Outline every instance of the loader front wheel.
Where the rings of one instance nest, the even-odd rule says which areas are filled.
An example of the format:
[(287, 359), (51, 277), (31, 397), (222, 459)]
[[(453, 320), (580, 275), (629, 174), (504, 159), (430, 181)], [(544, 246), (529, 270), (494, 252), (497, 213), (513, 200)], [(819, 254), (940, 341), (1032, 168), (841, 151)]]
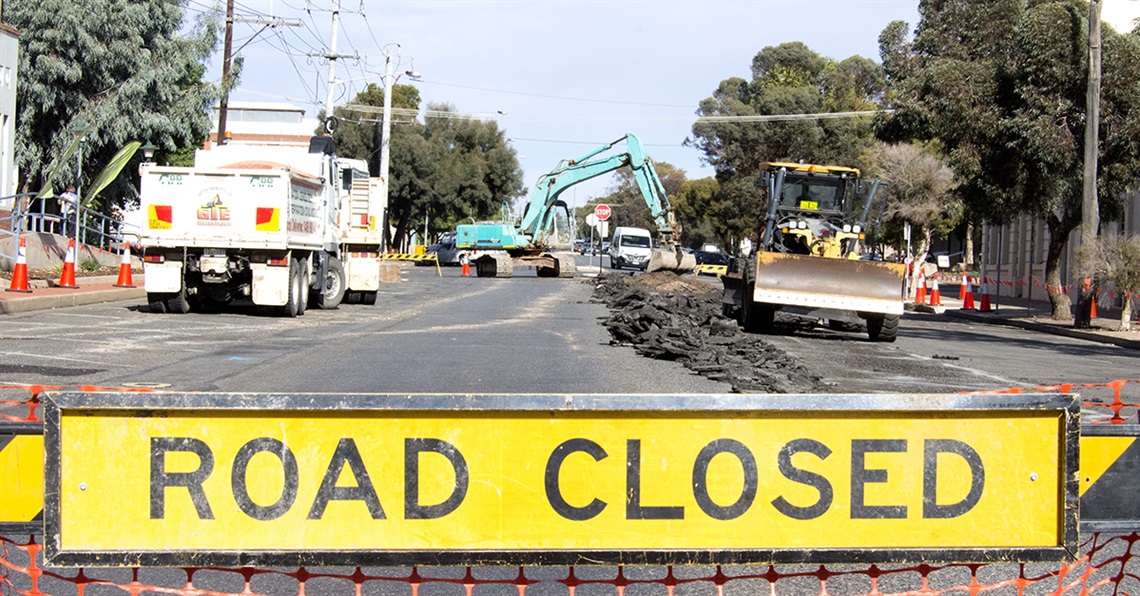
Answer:
[(896, 341), (899, 328), (899, 315), (888, 314), (876, 316), (867, 319), (867, 327), (868, 335), (871, 341), (890, 343)]
[(754, 333), (771, 333), (774, 322), (775, 307), (769, 304), (757, 303), (749, 301), (743, 306), (741, 314), (741, 321), (743, 329), (747, 332)]

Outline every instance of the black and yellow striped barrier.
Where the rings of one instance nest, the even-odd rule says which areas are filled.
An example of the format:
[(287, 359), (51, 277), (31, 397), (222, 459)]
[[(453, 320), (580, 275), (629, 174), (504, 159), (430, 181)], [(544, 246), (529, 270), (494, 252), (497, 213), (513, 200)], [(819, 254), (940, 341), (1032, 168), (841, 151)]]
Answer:
[(0, 422), (0, 534), (22, 534), (43, 533), (44, 482), (44, 441), (42, 423), (6, 423)]
[(380, 256), (381, 260), (419, 261), (434, 261), (438, 262), (437, 255), (433, 254), (381, 254)]
[(1080, 449), (1080, 518), (1082, 531), (1116, 532), (1131, 532), (1140, 529), (1140, 430), (1140, 424), (1098, 424), (1083, 426), (1081, 430)]
[(440, 269), (439, 262), (436, 254), (407, 254), (394, 253), (390, 254), (380, 254), (380, 260), (404, 261), (423, 262), (434, 262), (437, 270), (437, 276), (442, 277), (442, 273)]
[(719, 276), (727, 273), (727, 265), (699, 264), (696, 268), (696, 274), (714, 275)]

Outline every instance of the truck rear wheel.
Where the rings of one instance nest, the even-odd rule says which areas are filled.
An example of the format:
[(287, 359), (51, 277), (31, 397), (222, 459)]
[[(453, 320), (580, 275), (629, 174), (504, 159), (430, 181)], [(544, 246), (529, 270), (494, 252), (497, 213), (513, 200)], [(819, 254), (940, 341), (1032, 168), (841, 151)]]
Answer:
[(163, 294), (153, 293), (148, 293), (147, 295), (149, 312), (154, 313), (166, 313), (166, 308), (165, 299)]
[(303, 294), (307, 293), (307, 289), (302, 285), (301, 273), (296, 260), (290, 260), (288, 295), (286, 304), (281, 307), (281, 314), (286, 317), (293, 318), (303, 314)]
[(168, 295), (165, 301), (166, 305), (166, 311), (175, 314), (185, 314), (191, 311), (190, 302), (187, 295), (187, 291), (184, 285), (178, 292)]
[(346, 286), (346, 278), (343, 264), (336, 258), (330, 256), (328, 260), (327, 275), (319, 284), (318, 291), (314, 293), (316, 298), (315, 305), (321, 309), (335, 309), (344, 301)]
[(364, 305), (375, 305), (377, 300), (377, 296), (378, 292), (374, 291), (361, 292), (360, 303)]
[(871, 341), (883, 342), (887, 343), (894, 342), (897, 338), (899, 327), (899, 315), (888, 314), (888, 315), (875, 316), (867, 319), (867, 327), (868, 335)]

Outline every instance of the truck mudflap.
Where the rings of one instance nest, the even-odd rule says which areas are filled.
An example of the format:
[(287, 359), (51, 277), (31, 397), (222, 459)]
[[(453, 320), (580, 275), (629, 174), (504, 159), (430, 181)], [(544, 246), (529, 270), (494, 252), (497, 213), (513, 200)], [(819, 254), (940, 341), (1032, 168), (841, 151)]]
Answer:
[(753, 298), (754, 302), (793, 306), (857, 311), (863, 313), (902, 314), (904, 310), (904, 283), (906, 271), (905, 265), (878, 261), (853, 260), (780, 253), (762, 252), (757, 254)]

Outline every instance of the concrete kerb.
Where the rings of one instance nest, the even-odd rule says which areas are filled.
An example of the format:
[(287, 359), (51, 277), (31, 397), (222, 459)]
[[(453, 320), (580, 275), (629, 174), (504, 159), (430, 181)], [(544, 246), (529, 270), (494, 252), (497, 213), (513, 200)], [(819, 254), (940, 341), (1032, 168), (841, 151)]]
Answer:
[[(33, 291), (29, 294), (8, 293), (0, 289), (0, 314), (12, 314), (117, 301), (145, 299), (146, 294), (139, 275), (133, 280), (137, 287), (133, 288), (119, 288), (114, 286), (118, 276), (77, 277), (78, 289), (56, 288), (54, 281), (34, 280), (29, 284)], [(4, 280), (5, 289), (9, 282)]]
[[(928, 305), (908, 303), (907, 308), (910, 311), (945, 315), (978, 323), (1001, 325), (1055, 335), (1119, 346), (1128, 349), (1140, 350), (1140, 332), (1125, 332), (1102, 329), (1098, 330), (1094, 329), (1087, 330), (1074, 328), (1071, 322), (1048, 320), (1034, 317), (1027, 307), (1000, 304), (995, 312), (983, 312), (976, 310), (961, 310), (960, 301), (944, 298), (944, 302), (950, 302), (939, 307), (932, 307)], [(1037, 312), (1045, 312), (1043, 305)]]

